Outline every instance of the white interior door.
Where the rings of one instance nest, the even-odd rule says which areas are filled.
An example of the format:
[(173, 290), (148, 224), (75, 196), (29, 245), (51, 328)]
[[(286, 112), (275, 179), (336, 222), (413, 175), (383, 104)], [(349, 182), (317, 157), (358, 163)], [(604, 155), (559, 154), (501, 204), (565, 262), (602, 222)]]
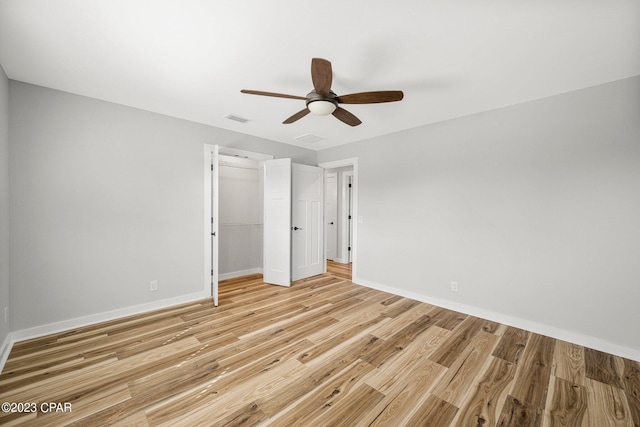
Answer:
[(337, 250), (338, 246), (337, 242), (338, 238), (338, 176), (336, 172), (326, 173), (325, 198), (325, 216), (326, 238), (326, 259), (331, 260), (336, 260), (338, 256)]
[(219, 177), (218, 152), (218, 146), (216, 145), (212, 149), (211, 170), (211, 255), (211, 293), (215, 306), (218, 306), (218, 285), (219, 265), (218, 261), (219, 241)]
[(292, 169), (292, 188), (291, 192), (292, 202), (291, 225), (291, 273), (293, 281), (320, 274), (325, 271), (324, 231), (323, 205), (324, 169), (307, 165), (293, 164)]
[(264, 247), (263, 278), (264, 282), (284, 286), (290, 286), (291, 282), (291, 188), (292, 166), (291, 159), (275, 159), (265, 161), (264, 210)]

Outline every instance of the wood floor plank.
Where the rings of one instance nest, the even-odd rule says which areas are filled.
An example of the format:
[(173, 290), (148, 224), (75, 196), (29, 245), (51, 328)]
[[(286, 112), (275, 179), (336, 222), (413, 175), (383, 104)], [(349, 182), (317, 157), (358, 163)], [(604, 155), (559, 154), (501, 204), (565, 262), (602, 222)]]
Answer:
[(418, 366), (422, 366), (425, 362), (430, 372), (435, 367), (439, 367), (438, 373), (443, 373), (447, 370), (440, 365), (428, 360), (428, 355), (437, 348), (438, 343), (450, 332), (438, 327), (431, 327), (421, 334), (412, 342), (396, 357), (388, 363), (370, 373), (366, 378), (366, 383), (388, 396), (392, 389), (398, 387), (405, 388), (409, 375), (413, 375), (414, 369)]
[[(420, 303), (413, 306), (404, 312), (394, 317), (389, 319), (390, 321), (380, 325), (380, 326), (372, 331), (372, 334), (382, 339), (387, 339), (396, 333), (400, 329), (407, 325), (406, 324), (414, 321), (422, 316), (429, 315), (433, 310), (432, 305)], [(386, 316), (386, 311), (383, 311), (381, 314)], [(430, 323), (434, 324), (437, 323), (433, 321)]]
[(110, 427), (149, 427), (149, 424), (147, 420), (146, 416), (143, 411), (139, 411), (127, 417), (117, 421), (111, 424)]
[(290, 358), (280, 363), (276, 364), (255, 374), (248, 378), (240, 385), (231, 384), (217, 388), (217, 393), (213, 399), (207, 399), (206, 404), (194, 406), (190, 411), (183, 414), (178, 418), (173, 418), (165, 422), (156, 424), (156, 419), (150, 415), (149, 419), (154, 425), (171, 427), (177, 424), (192, 426), (212, 424), (211, 421), (222, 415), (233, 414), (234, 423), (242, 419), (241, 415), (244, 408), (251, 408), (255, 405), (256, 412), (262, 417), (266, 416), (257, 402), (261, 398), (269, 394), (272, 389), (285, 388), (295, 381), (296, 377), (306, 375), (308, 368), (294, 359)]
[(555, 361), (552, 373), (555, 377), (563, 379), (571, 383), (581, 385), (586, 385), (586, 373), (584, 355), (584, 348), (580, 346), (560, 340), (556, 340)]
[(587, 388), (570, 382), (560, 378), (553, 377), (552, 382), (553, 386), (549, 389), (554, 391), (550, 395), (550, 404), (547, 412), (548, 420), (545, 424), (546, 427), (582, 426), (585, 418), (586, 411), (588, 407), (588, 392)]
[(420, 302), (418, 301), (406, 298), (404, 298), (386, 307), (388, 308), (382, 313), (386, 316), (394, 318), (399, 315), (403, 313), (420, 304)]
[(588, 348), (584, 348), (586, 377), (610, 385), (620, 388), (623, 387), (620, 373), (617, 365), (615, 356), (596, 350)]
[(411, 342), (416, 339), (419, 335), (423, 333), (432, 325), (433, 321), (430, 317), (425, 315), (408, 324), (386, 340), (379, 340), (376, 347), (366, 355), (362, 356), (364, 360), (376, 367), (380, 367), (389, 359), (401, 351)]
[(15, 343), (0, 376), (0, 402), (71, 402), (72, 413), (0, 413), (0, 425), (63, 426), (253, 425), (268, 426), (290, 425), (407, 426), (523, 426), (640, 427), (640, 363), (450, 310), (353, 284), (347, 267), (328, 263), (328, 273), (295, 282), (288, 288), (265, 284), (259, 274), (220, 282), (220, 306), (214, 306), (209, 298)]
[(624, 359), (623, 383), (625, 392), (630, 408), (631, 416), (635, 427), (640, 427), (640, 362), (635, 362), (628, 359)]
[(331, 409), (342, 399), (347, 398), (352, 388), (358, 384), (359, 380), (369, 372), (375, 368), (369, 364), (362, 361), (356, 360), (333, 378), (328, 380), (326, 383), (299, 399), (283, 412), (283, 416), (275, 418), (271, 421), (279, 425), (313, 425), (311, 421), (317, 418), (321, 418), (325, 413)]
[(629, 407), (627, 398), (623, 390), (596, 380), (588, 379), (588, 386), (590, 391), (587, 411), (588, 427), (635, 427)]
[(457, 326), (470, 316), (468, 315), (439, 307), (437, 307), (430, 314), (433, 318), (437, 320), (435, 325), (448, 330), (452, 331), (457, 328)]
[(357, 424), (358, 420), (366, 414), (368, 409), (375, 406), (379, 401), (383, 399), (384, 395), (366, 384), (361, 384), (345, 398), (337, 402), (336, 405), (325, 411), (318, 417), (310, 421), (308, 425), (319, 426), (351, 426)]
[(529, 332), (516, 328), (508, 327), (501, 339), (493, 354), (493, 356), (501, 358), (509, 362), (516, 364), (518, 363), (520, 356), (526, 345), (529, 337)]
[(217, 427), (232, 427), (239, 426), (248, 427), (257, 425), (268, 418), (259, 408), (256, 404), (252, 403), (243, 408), (240, 409), (229, 415), (220, 417), (216, 414), (212, 414), (205, 422), (208, 421), (213, 422), (209, 425)]
[(359, 323), (340, 332), (336, 330), (335, 335), (331, 338), (324, 340), (319, 344), (312, 347), (299, 356), (298, 360), (304, 363), (309, 362), (330, 352), (343, 345), (349, 345), (353, 339), (367, 333), (379, 323), (387, 318), (382, 315), (364, 322)]
[(432, 391), (432, 394), (452, 404), (457, 408), (463, 406), (465, 400), (471, 389), (470, 385), (476, 384), (477, 377), (479, 376), (484, 365), (497, 343), (498, 337), (492, 334), (481, 331), (475, 335), (469, 344), (461, 353), (452, 364), (447, 372)]
[[(243, 366), (238, 366), (234, 369), (221, 364), (221, 374), (211, 380), (197, 383), (191, 390), (176, 397), (166, 399), (163, 403), (155, 405), (147, 411), (147, 418), (152, 425), (170, 425), (177, 420), (192, 418), (199, 419), (207, 414), (206, 409), (221, 396), (230, 392), (243, 392), (248, 381), (266, 372), (272, 372), (284, 365), (289, 366), (304, 367), (294, 357), (310, 344), (304, 340), (292, 343), (283, 348), (278, 348), (271, 352), (267, 352), (260, 357)], [(229, 375), (232, 371), (234, 375)]]
[(555, 340), (545, 336), (534, 334), (529, 339), (518, 366), (517, 372), (510, 393), (515, 400), (523, 403), (522, 407), (531, 406), (540, 409), (545, 407), (555, 349)]
[(362, 418), (358, 425), (367, 426), (376, 426), (403, 425), (418, 407), (428, 396), (431, 389), (446, 372), (446, 368), (427, 359), (420, 359), (403, 373), (398, 381), (386, 382), (384, 387), (373, 387), (385, 393), (385, 397)]
[[(481, 331), (484, 325), (484, 320), (469, 316), (453, 330), (453, 332), (447, 340), (430, 358), (437, 363), (447, 367), (450, 367), (463, 351), (473, 338), (477, 334)], [(438, 325), (437, 321), (435, 324)]]
[(457, 427), (476, 426), (495, 426), (502, 410), (502, 405), (506, 397), (508, 388), (515, 376), (516, 364), (497, 357), (493, 357), (489, 359), (489, 363), (481, 378), (472, 392), (461, 407), (454, 425)]
[(512, 396), (508, 396), (503, 406), (503, 409), (496, 425), (500, 427), (539, 427), (542, 425), (543, 417), (543, 410), (537, 407), (525, 403)]
[(457, 412), (458, 408), (451, 404), (432, 395), (431, 394), (415, 412), (413, 416), (408, 420), (407, 425), (412, 426), (437, 427), (450, 425)]
[(359, 359), (362, 354), (366, 354), (368, 350), (378, 339), (370, 335), (364, 336), (358, 341), (334, 354), (327, 357), (316, 359), (308, 364), (310, 369), (309, 373), (298, 381), (295, 387), (290, 387), (280, 391), (261, 402), (260, 406), (268, 415), (272, 416), (285, 409), (288, 405), (304, 396), (336, 375), (340, 372), (347, 366)]

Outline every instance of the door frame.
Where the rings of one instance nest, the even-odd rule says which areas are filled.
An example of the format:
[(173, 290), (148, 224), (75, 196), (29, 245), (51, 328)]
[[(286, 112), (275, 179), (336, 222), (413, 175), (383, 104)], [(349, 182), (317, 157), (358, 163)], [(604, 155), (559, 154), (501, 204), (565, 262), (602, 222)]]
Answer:
[[(341, 244), (343, 249), (347, 249), (347, 254), (343, 258), (348, 263), (352, 261), (352, 251), (349, 251), (348, 248), (354, 246), (353, 241), (353, 227), (356, 221), (353, 209), (353, 199), (352, 188), (355, 189), (355, 185), (353, 183), (353, 170), (340, 172), (340, 178), (342, 186), (342, 208), (340, 212), (342, 222), (348, 226), (342, 228), (342, 232), (340, 236)], [(348, 219), (350, 215), (352, 219)]]
[[(328, 254), (329, 244), (329, 236), (334, 233), (330, 231), (329, 214), (335, 213), (334, 223), (335, 229), (335, 235), (330, 236), (334, 239), (333, 257), (332, 260), (336, 261), (337, 257), (338, 248), (341, 237), (338, 232), (338, 225), (341, 217), (341, 213), (337, 207), (339, 203), (337, 195), (339, 194), (339, 188), (338, 184), (339, 180), (339, 174), (336, 172), (329, 172), (325, 170), (325, 177), (324, 184), (325, 188), (324, 201), (324, 207), (325, 211), (324, 215), (325, 237), (325, 260), (329, 259)], [(329, 195), (333, 196), (332, 191), (330, 194), (328, 183), (331, 174), (335, 179), (336, 198), (330, 198), (333, 205), (332, 212), (327, 211), (327, 199)], [(326, 261), (325, 263), (325, 273), (326, 271)]]
[[(211, 231), (212, 203), (212, 190), (211, 169), (213, 153), (217, 150), (218, 154), (246, 157), (252, 159), (260, 161), (274, 159), (273, 155), (266, 154), (230, 148), (215, 144), (205, 144), (203, 146), (203, 161), (204, 217), (203, 226), (204, 248), (203, 290), (206, 295), (210, 295), (213, 299), (212, 290), (212, 277), (211, 273), (212, 269), (212, 246)], [(217, 296), (215, 302), (217, 306)]]
[(349, 166), (353, 166), (353, 179), (352, 196), (353, 198), (352, 215), (355, 220), (353, 222), (353, 238), (351, 255), (352, 259), (352, 282), (357, 283), (358, 279), (357, 271), (358, 227), (358, 192), (359, 188), (358, 181), (358, 157), (318, 163), (318, 166), (324, 168), (325, 170)]

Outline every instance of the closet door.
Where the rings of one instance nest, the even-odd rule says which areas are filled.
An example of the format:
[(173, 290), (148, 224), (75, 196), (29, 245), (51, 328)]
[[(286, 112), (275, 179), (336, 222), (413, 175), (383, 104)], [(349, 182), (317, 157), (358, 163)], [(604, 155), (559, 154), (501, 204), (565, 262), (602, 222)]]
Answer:
[(264, 259), (263, 268), (264, 282), (284, 286), (290, 286), (291, 282), (291, 182), (292, 165), (291, 159), (275, 159), (265, 161), (264, 212)]
[(317, 167), (299, 164), (293, 164), (292, 173), (293, 177), (292, 190), (292, 253), (291, 264), (293, 281), (321, 274), (325, 271), (326, 260), (324, 246), (324, 200), (323, 196), (324, 184), (324, 169)]

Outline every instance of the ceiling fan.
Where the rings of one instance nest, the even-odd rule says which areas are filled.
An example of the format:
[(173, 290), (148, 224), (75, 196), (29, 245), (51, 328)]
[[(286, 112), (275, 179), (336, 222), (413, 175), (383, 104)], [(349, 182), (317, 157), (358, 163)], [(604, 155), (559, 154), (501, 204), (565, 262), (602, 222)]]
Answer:
[(403, 91), (376, 91), (356, 93), (338, 96), (331, 90), (332, 78), (332, 67), (330, 61), (319, 58), (313, 58), (311, 65), (311, 75), (314, 89), (306, 97), (276, 93), (242, 89), (242, 93), (266, 96), (305, 100), (306, 107), (285, 120), (282, 124), (290, 124), (311, 113), (318, 115), (326, 115), (331, 114), (338, 119), (351, 126), (356, 126), (362, 123), (355, 115), (342, 108), (337, 104), (366, 104), (392, 102), (403, 100)]

